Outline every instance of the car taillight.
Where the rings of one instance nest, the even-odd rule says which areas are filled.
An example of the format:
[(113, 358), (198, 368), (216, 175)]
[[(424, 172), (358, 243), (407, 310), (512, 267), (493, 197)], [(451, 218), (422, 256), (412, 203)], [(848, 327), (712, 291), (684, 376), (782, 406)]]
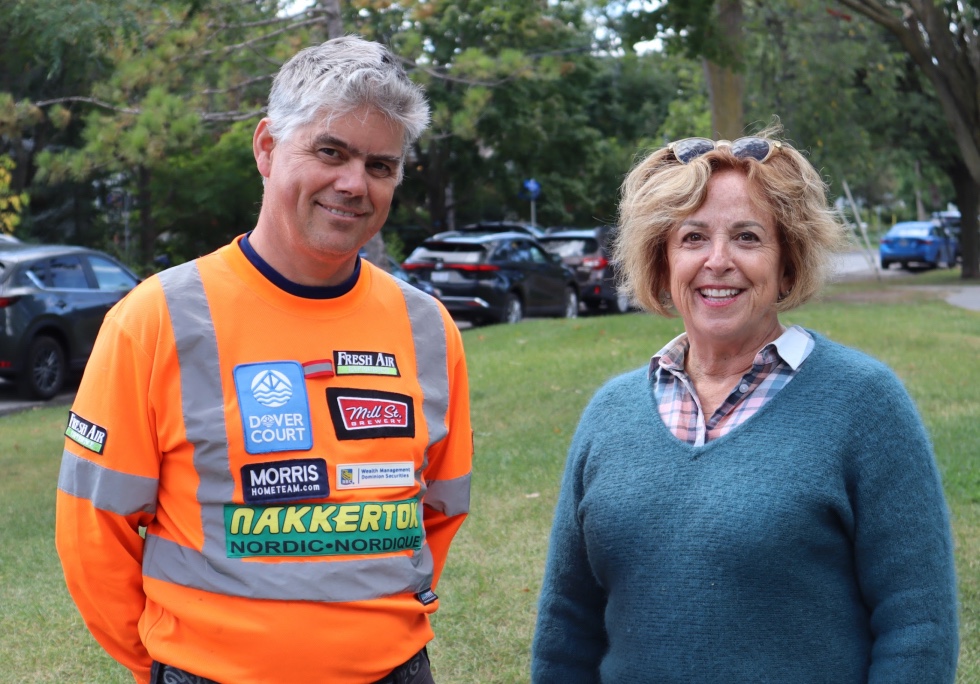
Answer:
[(412, 270), (417, 270), (427, 268), (431, 268), (434, 266), (432, 264), (420, 263), (403, 263), (401, 267), (407, 271)]
[(499, 266), (491, 264), (445, 264), (443, 268), (469, 272), (485, 272), (498, 271), (500, 270)]
[(608, 264), (608, 260), (602, 256), (592, 256), (583, 258), (582, 265), (593, 270), (598, 270), (605, 269)]
[(18, 301), (20, 297), (0, 297), (0, 308), (4, 308), (13, 305), (17, 301)]

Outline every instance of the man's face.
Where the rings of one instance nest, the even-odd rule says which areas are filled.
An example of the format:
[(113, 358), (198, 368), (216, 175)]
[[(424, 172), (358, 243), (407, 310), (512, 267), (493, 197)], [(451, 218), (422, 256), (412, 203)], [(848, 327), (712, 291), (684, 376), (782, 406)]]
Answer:
[(274, 142), (269, 134), (267, 120), (261, 121), (254, 136), (253, 145), (259, 171), (266, 179), (263, 201), (263, 213), (267, 219), (263, 228), (275, 242), (277, 251), (296, 266), (298, 273), (284, 272), (285, 276), (298, 282), (309, 281), (308, 275), (329, 271), (347, 263), (352, 267), (358, 251), (382, 226), (387, 218), (394, 190), (399, 181), (403, 146), (403, 130), (374, 109), (363, 109), (344, 116), (336, 116), (328, 123), (322, 120), (297, 128), (287, 140)]

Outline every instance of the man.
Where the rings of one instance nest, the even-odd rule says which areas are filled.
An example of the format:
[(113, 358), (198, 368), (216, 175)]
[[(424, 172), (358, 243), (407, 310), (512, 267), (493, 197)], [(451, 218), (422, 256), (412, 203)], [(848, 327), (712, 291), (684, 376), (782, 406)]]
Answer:
[(95, 639), (139, 682), (307, 683), (432, 682), (425, 645), (433, 636), (427, 617), (437, 609), (436, 586), (452, 539), (468, 511), (472, 440), (466, 371), (460, 334), (440, 303), (358, 258), (358, 250), (382, 227), (401, 176), (405, 152), (427, 126), (429, 105), (384, 46), (347, 36), (301, 51), (282, 67), (272, 86), (267, 116), (256, 127), (252, 149), (266, 188), (256, 228), (214, 253), (163, 272), (141, 284), (107, 316), (70, 414), (58, 492), (57, 545), (70, 591)]

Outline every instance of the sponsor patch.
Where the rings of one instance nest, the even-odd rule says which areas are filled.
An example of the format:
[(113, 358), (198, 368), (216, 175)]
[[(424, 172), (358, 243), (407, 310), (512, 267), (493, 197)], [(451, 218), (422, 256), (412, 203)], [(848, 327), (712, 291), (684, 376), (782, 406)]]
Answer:
[(79, 416), (70, 410), (65, 436), (89, 450), (101, 455), (104, 450), (107, 439), (107, 430), (100, 426)]
[(336, 375), (381, 375), (398, 377), (400, 375), (395, 355), (390, 353), (371, 351), (334, 351), (333, 355)]
[(245, 439), (246, 452), (252, 454), (288, 451), (306, 451), (312, 448), (309, 405), (302, 366), (296, 361), (280, 361), (238, 365), (234, 370), (234, 378)]
[(413, 498), (400, 501), (278, 506), (247, 506), (225, 505), (226, 553), (229, 558), (357, 555), (371, 555), (422, 549), (423, 537), (418, 499)]
[(423, 605), (428, 605), (438, 599), (438, 596), (429, 588), (415, 595), (418, 601)]
[(328, 388), (326, 392), (330, 412), (336, 435), (338, 440), (354, 440), (387, 437), (415, 437), (414, 407), (412, 398), (406, 395), (389, 392), (348, 388)]
[(251, 504), (325, 498), (329, 495), (328, 477), (325, 459), (298, 459), (257, 464), (248, 464), (241, 468), (243, 497), (246, 504)]
[(339, 490), (378, 487), (403, 487), (415, 485), (414, 462), (388, 462), (386, 463), (365, 463), (337, 465), (336, 472), (335, 487)]

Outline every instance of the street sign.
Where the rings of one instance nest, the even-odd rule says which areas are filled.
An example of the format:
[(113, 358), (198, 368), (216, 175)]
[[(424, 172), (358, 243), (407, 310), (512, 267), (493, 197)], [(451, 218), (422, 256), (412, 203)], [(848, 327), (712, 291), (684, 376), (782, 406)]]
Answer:
[(535, 200), (541, 195), (541, 186), (533, 177), (523, 182), (523, 187), (524, 193), (528, 199)]

